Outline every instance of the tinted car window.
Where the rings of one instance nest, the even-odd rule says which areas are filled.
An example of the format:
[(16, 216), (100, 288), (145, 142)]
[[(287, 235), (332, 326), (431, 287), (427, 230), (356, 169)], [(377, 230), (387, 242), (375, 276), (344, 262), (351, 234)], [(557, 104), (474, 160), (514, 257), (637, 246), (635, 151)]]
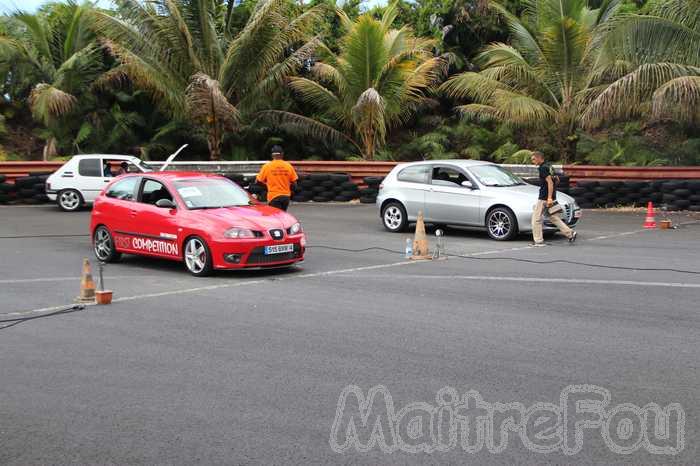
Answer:
[(428, 176), (430, 169), (429, 165), (419, 165), (405, 168), (399, 172), (397, 179), (400, 181), (408, 182), (421, 183), (427, 183)]
[(454, 168), (446, 167), (434, 167), (432, 175), (432, 185), (451, 186), (455, 187), (460, 186), (462, 182), (469, 180), (460, 171)]
[(115, 183), (107, 190), (106, 195), (108, 197), (120, 199), (125, 200), (134, 200), (134, 193), (136, 189), (137, 182), (139, 178), (137, 177), (130, 177), (123, 180), (119, 181)]
[(169, 192), (162, 183), (150, 179), (146, 179), (142, 187), (140, 202), (146, 203), (155, 205), (161, 199), (173, 200)]
[(102, 177), (102, 169), (101, 164), (99, 159), (84, 159), (79, 161), (78, 171), (81, 176), (92, 177)]

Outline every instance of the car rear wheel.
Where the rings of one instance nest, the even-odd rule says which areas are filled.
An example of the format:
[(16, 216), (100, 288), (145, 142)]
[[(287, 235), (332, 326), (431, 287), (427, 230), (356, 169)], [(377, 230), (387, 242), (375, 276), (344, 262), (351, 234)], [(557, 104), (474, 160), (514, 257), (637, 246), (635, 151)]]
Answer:
[(201, 238), (196, 236), (188, 239), (185, 244), (184, 251), (184, 259), (186, 267), (191, 274), (195, 276), (208, 276), (212, 271), (212, 259), (210, 251), (205, 241)]
[(494, 240), (505, 241), (513, 239), (517, 233), (518, 228), (516, 219), (513, 213), (510, 209), (503, 207), (498, 207), (488, 212), (486, 220), (486, 225), (489, 236)]
[(63, 211), (71, 212), (79, 210), (83, 204), (83, 199), (81, 195), (77, 190), (71, 189), (62, 190), (58, 193), (57, 200), (58, 205)]
[(385, 205), (382, 211), (382, 218), (384, 227), (389, 231), (394, 232), (400, 232), (406, 229), (408, 222), (405, 208), (399, 202), (390, 202)]
[(103, 262), (114, 262), (120, 260), (121, 254), (116, 251), (115, 244), (112, 236), (108, 229), (104, 226), (100, 226), (95, 229), (93, 236), (93, 247), (96, 258)]

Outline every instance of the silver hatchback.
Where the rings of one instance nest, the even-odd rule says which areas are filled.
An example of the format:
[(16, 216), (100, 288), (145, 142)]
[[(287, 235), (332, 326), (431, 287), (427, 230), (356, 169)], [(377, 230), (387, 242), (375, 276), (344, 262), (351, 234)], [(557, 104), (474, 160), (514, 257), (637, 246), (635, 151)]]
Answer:
[[(421, 210), (427, 223), (485, 228), (491, 238), (498, 240), (511, 240), (520, 232), (530, 232), (533, 209), (538, 197), (539, 187), (528, 184), (505, 168), (489, 162), (469, 160), (443, 160), (398, 164), (383, 181), (378, 192), (377, 204), (384, 227), (389, 231), (398, 232), (404, 231), (410, 222), (415, 222)], [(572, 197), (562, 193), (557, 193), (557, 199), (564, 209), (562, 218), (570, 226), (575, 226), (581, 215), (581, 210)], [(545, 231), (557, 230), (545, 216)]]

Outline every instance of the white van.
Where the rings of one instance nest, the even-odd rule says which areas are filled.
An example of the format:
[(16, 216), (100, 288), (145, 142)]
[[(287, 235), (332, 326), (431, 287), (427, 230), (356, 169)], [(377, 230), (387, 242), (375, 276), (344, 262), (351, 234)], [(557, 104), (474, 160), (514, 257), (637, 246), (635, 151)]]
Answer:
[(144, 172), (153, 171), (152, 167), (135, 156), (121, 155), (95, 154), (75, 155), (66, 163), (46, 180), (46, 194), (51, 201), (57, 201), (58, 206), (65, 211), (76, 211), (86, 204), (91, 204), (107, 183), (120, 174), (127, 172)]

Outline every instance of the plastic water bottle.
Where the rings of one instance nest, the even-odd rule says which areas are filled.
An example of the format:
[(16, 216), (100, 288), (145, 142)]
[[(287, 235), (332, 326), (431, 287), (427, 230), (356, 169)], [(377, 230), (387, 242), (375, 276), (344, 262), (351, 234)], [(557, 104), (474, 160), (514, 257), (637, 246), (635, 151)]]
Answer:
[(412, 242), (410, 238), (407, 238), (406, 240), (405, 253), (405, 257), (408, 259), (412, 257), (413, 253)]

